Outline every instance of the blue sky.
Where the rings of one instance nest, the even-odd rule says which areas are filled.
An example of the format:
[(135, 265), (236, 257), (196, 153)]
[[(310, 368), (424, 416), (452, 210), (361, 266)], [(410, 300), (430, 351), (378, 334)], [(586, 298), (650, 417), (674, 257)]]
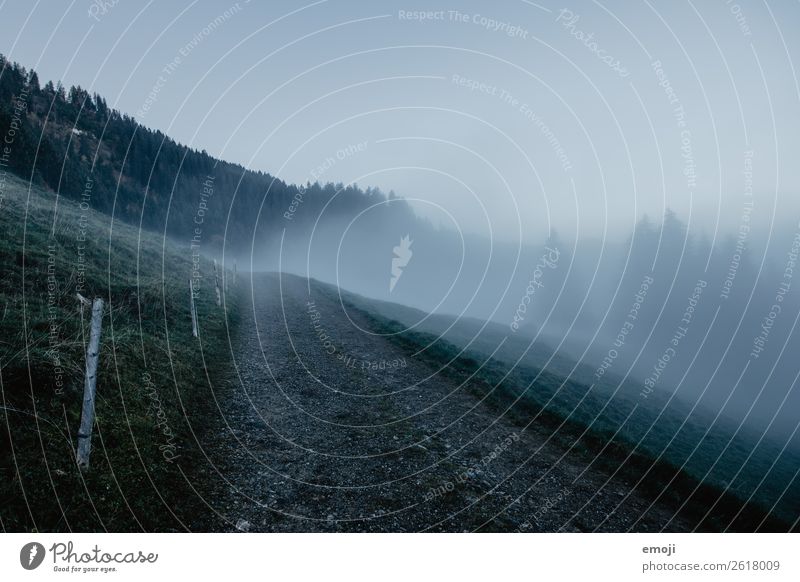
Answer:
[(418, 210), (437, 222), (505, 238), (538, 239), (553, 225), (564, 235), (625, 233), (642, 213), (659, 215), (667, 205), (709, 235), (736, 230), (742, 213), (745, 161), (752, 150), (754, 221), (764, 226), (797, 213), (800, 98), (794, 61), (800, 53), (795, 28), (800, 19), (800, 2), (665, 2), (455, 2), (207, 2), (165, 3), (99, 0), (58, 3), (4, 1), (0, 6), (0, 52), (40, 72), (40, 79), (60, 79), (102, 94), (117, 108), (191, 146), (294, 182), (318, 179), (391, 189), (415, 201)]

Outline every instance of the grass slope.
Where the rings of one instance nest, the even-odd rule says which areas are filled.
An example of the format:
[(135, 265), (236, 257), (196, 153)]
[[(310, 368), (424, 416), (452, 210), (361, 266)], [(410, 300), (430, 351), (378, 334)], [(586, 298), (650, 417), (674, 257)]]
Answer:
[[(237, 305), (230, 293), (226, 298), (226, 313), (214, 303), (212, 266), (203, 258), (197, 302), (201, 341), (191, 336), (188, 281), (192, 266), (191, 252), (151, 233), (137, 230), (90, 209), (90, 198), (83, 205), (54, 196), (8, 175), (0, 200), (0, 500), (0, 527), (5, 531), (167, 531), (205, 528), (199, 516), (211, 513), (193, 488), (203, 483), (203, 456), (197, 444), (213, 406), (213, 373), (229, 366), (227, 327), (236, 323)], [(74, 452), (82, 402), (85, 346), (88, 341), (90, 310), (81, 311), (75, 291), (87, 297), (102, 297), (106, 301), (97, 386), (96, 417), (90, 470), (84, 474), (77, 469)]]
[[(553, 441), (571, 454), (581, 456), (594, 468), (624, 481), (651, 499), (664, 502), (676, 510), (698, 531), (762, 531), (783, 532), (792, 530), (792, 523), (769, 511), (770, 503), (765, 506), (754, 502), (745, 502), (746, 496), (738, 496), (730, 489), (725, 491), (709, 481), (702, 481), (664, 458), (657, 461), (637, 446), (638, 439), (631, 440), (613, 424), (604, 423), (577, 412), (589, 386), (573, 379), (565, 380), (559, 370), (541, 369), (528, 363), (516, 366), (473, 349), (463, 350), (449, 341), (427, 331), (408, 331), (406, 325), (384, 315), (385, 305), (370, 306), (368, 299), (350, 294), (342, 294), (346, 303), (370, 321), (373, 332), (381, 333), (420, 360), (425, 360), (444, 373), (465, 384), (476, 397), (523, 427), (533, 420), (546, 433), (552, 433)], [(338, 294), (330, 285), (315, 282), (317, 289), (332, 294)], [(571, 397), (551, 400), (548, 396), (563, 392)], [(603, 403), (588, 406), (595, 414)]]

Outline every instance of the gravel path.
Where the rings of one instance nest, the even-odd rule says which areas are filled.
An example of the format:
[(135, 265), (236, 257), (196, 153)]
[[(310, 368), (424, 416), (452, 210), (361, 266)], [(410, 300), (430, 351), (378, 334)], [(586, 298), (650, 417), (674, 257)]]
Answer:
[[(634, 492), (616, 513), (608, 515), (631, 488), (614, 480), (601, 489), (609, 476), (587, 467), (591, 459), (582, 459), (547, 440), (551, 431), (504, 418), (451, 378), (436, 373), (436, 369), (405, 352), (389, 339), (369, 333), (369, 321), (355, 310), (345, 309), (329, 288), (293, 275), (261, 274), (253, 278), (254, 300), (248, 282), (242, 281), (242, 321), (233, 342), (238, 374), (220, 391), (223, 416), (207, 451), (226, 483), (212, 504), (225, 519), (220, 528), (254, 531), (566, 531), (625, 531), (635, 523), (638, 530), (657, 531), (673, 516), (671, 510), (656, 505), (642, 517), (650, 502)], [(683, 530), (682, 521), (676, 518), (669, 529)]]

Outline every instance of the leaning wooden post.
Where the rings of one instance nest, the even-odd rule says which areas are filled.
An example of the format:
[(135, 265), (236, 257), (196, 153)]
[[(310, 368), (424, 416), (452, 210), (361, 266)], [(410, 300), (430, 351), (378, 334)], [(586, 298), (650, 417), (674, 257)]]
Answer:
[(101, 298), (95, 298), (92, 304), (92, 313), (89, 342), (86, 354), (85, 379), (83, 402), (80, 426), (78, 432), (77, 463), (80, 469), (84, 471), (88, 469), (91, 449), (91, 439), (95, 414), (95, 403), (96, 381), (104, 302)]
[(192, 326), (192, 333), (193, 337), (198, 337), (197, 315), (196, 310), (194, 298), (194, 294), (193, 281), (191, 276), (189, 280), (190, 296), (190, 310)]
[(221, 295), (219, 285), (219, 279), (218, 272), (217, 263), (216, 259), (213, 259), (213, 264), (215, 284), (216, 298), (216, 305), (221, 307)]

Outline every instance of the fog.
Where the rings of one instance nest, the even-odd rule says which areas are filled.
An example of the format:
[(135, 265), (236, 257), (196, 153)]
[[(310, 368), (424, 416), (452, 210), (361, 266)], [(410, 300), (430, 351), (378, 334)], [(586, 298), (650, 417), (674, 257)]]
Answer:
[[(6, 168), (54, 200), (51, 239), (69, 205), (106, 214), (110, 238), (124, 222), (140, 228), (138, 243), (84, 253), (84, 214), (78, 223), (79, 279), (109, 262), (107, 303), (112, 325), (102, 341), (114, 340), (119, 309), (139, 307), (142, 371), (176, 395), (198, 447), (197, 421), (213, 437), (212, 472), (226, 479), (222, 519), (238, 530), (294, 527), (286, 517), (302, 519), (299, 529), (384, 528), (393, 523), (438, 530), (458, 515), (485, 525), (527, 523), (509, 516), (526, 508), (548, 508), (559, 480), (575, 494), (547, 519), (570, 512), (562, 530), (584, 529), (609, 508), (598, 530), (652, 502), (630, 527), (650, 530), (645, 514), (665, 514), (664, 532), (711, 499), (706, 517), (712, 529), (750, 522), (750, 501), (797, 527), (800, 510), (800, 339), (795, 331), (800, 317), (800, 85), (798, 77), (800, 2), (644, 2), (576, 0), (566, 5), (535, 1), (308, 0), (148, 3), (94, 0), (84, 3), (3, 3), (0, 33), (5, 102), (0, 121), (6, 137), (0, 157), (0, 211)], [(28, 310), (32, 276), (47, 268), (48, 314), (55, 321), (49, 275), (56, 247), (39, 232), (24, 225), (22, 250), (8, 264), (9, 304)], [(430, 504), (422, 490), (487, 457), (480, 449), (501, 429), (523, 437), (524, 446), (459, 484), (461, 491)], [(163, 330), (144, 336), (150, 277), (118, 289), (114, 275), (156, 266), (148, 245), (153, 232), (163, 238)], [(26, 365), (11, 370), (33, 420), (68, 417), (61, 399), (26, 391), (37, 363), (25, 349)], [(206, 381), (229, 434), (192, 411)], [(309, 295), (334, 312), (337, 291), (345, 312), (306, 314), (305, 280), (279, 278), (265, 272), (290, 273), (329, 284), (308, 283)], [(125, 373), (119, 388), (141, 385), (133, 357), (120, 352)], [(58, 327), (25, 316), (20, 339), (48, 328), (51, 345)], [(240, 512), (241, 492), (272, 515)], [(16, 481), (42, 482), (37, 472), (18, 469)], [(165, 344), (170, 368), (148, 355)], [(178, 273), (177, 248), (184, 250), (188, 273)], [(62, 293), (66, 318), (79, 304)], [(231, 393), (216, 399), (217, 378)], [(105, 427), (120, 424), (98, 410)]]
[[(253, 270), (279, 270), (313, 277), (367, 297), (411, 306), (426, 312), (492, 321), (502, 326), (507, 336), (547, 345), (596, 369), (595, 379), (632, 379), (641, 384), (643, 400), (651, 393), (671, 394), (688, 404), (785, 441), (797, 428), (794, 412), (800, 404), (796, 382), (800, 363), (794, 355), (800, 347), (795, 328), (800, 312), (800, 297), (795, 280), (800, 239), (800, 225), (789, 219), (774, 219), (766, 229), (756, 211), (744, 211), (737, 231), (720, 229), (714, 242), (706, 229), (693, 230), (669, 210), (661, 217), (642, 217), (631, 231), (604, 238), (586, 236), (566, 237), (557, 232), (542, 233), (537, 244), (512, 244), (437, 226), (418, 216), (404, 199), (380, 199), (351, 216), (324, 211), (312, 220), (285, 221), (282, 232), (272, 228), (248, 259)], [(393, 277), (393, 259), (400, 264), (399, 277)]]
[[(315, 3), (301, 10), (295, 2), (242, 3), (198, 42), (192, 40), (224, 12), (217, 4), (202, 0), (185, 13), (181, 6), (155, 5), (145, 9), (119, 1), (102, 19), (102, 27), (80, 7), (60, 13), (26, 5), (5, 6), (0, 35), (13, 41), (5, 56), (36, 67), (42, 79), (58, 79), (107, 96), (109, 104), (187, 145), (248, 168), (267, 171), (288, 183), (329, 182), (357, 183), (397, 191), (434, 224), (509, 243), (538, 244), (553, 227), (563, 236), (626, 236), (642, 215), (659, 216), (669, 207), (694, 229), (704, 228), (712, 236), (733, 205), (731, 230), (735, 230), (747, 152), (755, 152), (753, 174), (759, 205), (768, 210), (800, 189), (800, 172), (789, 160), (800, 148), (798, 86), (790, 55), (796, 41), (782, 30), (798, 16), (793, 3), (749, 7), (734, 15), (728, 3), (702, 5), (575, 2), (564, 8), (529, 2), (486, 3), (470, 0), (453, 7), (384, 0), (367, 4), (337, 1)], [(169, 35), (154, 27), (137, 26), (135, 34), (125, 34), (132, 21), (170, 22)]]

